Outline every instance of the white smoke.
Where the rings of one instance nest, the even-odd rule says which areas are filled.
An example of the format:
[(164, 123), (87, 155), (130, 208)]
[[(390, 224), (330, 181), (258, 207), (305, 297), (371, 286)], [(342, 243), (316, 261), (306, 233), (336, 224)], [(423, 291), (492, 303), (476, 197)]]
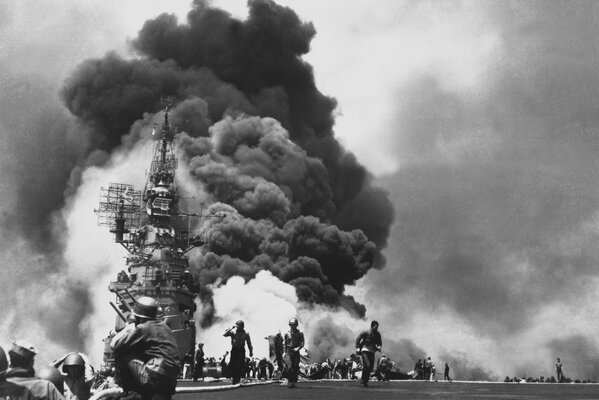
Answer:
[[(108, 301), (114, 301), (114, 295), (108, 291), (109, 282), (115, 280), (119, 271), (126, 270), (125, 258), (128, 252), (114, 241), (114, 236), (106, 226), (98, 226), (98, 218), (94, 211), (98, 206), (100, 199), (100, 187), (107, 187), (111, 183), (122, 183), (133, 184), (137, 190), (142, 189), (145, 182), (145, 173), (152, 158), (152, 140), (141, 140), (130, 150), (124, 149), (114, 152), (109, 162), (103, 167), (90, 167), (82, 173), (81, 184), (63, 212), (67, 231), (66, 247), (64, 256), (68, 264), (68, 275), (87, 288), (91, 298), (93, 312), (80, 322), (80, 331), (84, 335), (86, 346), (85, 350), (94, 364), (100, 364), (103, 351), (103, 339), (114, 326), (116, 315), (110, 306)], [(148, 128), (145, 133), (147, 139), (152, 129)]]
[[(198, 330), (198, 342), (204, 343), (204, 350), (208, 357), (220, 357), (230, 350), (230, 339), (223, 336), (224, 332), (233, 326), (237, 320), (243, 320), (247, 331), (251, 337), (255, 357), (268, 357), (268, 343), (266, 337), (280, 332), (284, 334), (288, 329), (288, 319), (296, 317), (299, 321), (299, 328), (305, 335), (305, 347), (312, 356), (311, 362), (322, 361), (323, 357), (345, 357), (353, 352), (353, 340), (361, 330), (366, 329), (367, 323), (352, 317), (347, 310), (337, 310), (321, 305), (310, 306), (298, 301), (295, 287), (280, 280), (267, 271), (262, 271), (246, 283), (242, 277), (232, 277), (223, 285), (214, 285), (213, 288), (217, 322), (208, 328)], [(323, 324), (334, 321), (336, 332), (329, 332), (337, 335), (341, 329), (344, 336), (352, 338), (343, 345), (334, 341), (330, 341), (324, 345), (320, 341), (323, 335), (319, 333)]]

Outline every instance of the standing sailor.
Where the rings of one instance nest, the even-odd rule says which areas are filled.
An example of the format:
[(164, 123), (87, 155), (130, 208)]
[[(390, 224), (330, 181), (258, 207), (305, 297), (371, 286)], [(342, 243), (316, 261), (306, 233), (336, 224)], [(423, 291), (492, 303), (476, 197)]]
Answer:
[(162, 321), (157, 321), (158, 304), (153, 298), (142, 296), (135, 303), (132, 314), (135, 319), (134, 323), (129, 324), (112, 338), (111, 347), (114, 351), (119, 384), (126, 390), (139, 393), (143, 400), (170, 399), (175, 390), (179, 371), (179, 354), (174, 336), (170, 328)]
[(298, 378), (300, 358), (300, 350), (305, 344), (304, 335), (298, 328), (298, 320), (295, 318), (291, 318), (289, 322), (290, 331), (285, 334), (284, 342), (285, 354), (289, 357), (291, 365), (288, 374), (288, 387), (293, 388), (297, 382)]
[(249, 356), (253, 358), (253, 349), (249, 333), (244, 330), (244, 321), (239, 320), (234, 324), (236, 325), (226, 331), (223, 336), (227, 337), (231, 337), (231, 345), (232, 347), (230, 357), (229, 366), (233, 384), (238, 384), (244, 371), (245, 357), (245, 348), (246, 342), (249, 352)]
[(563, 369), (563, 365), (559, 357), (556, 360), (556, 367), (557, 377), (557, 381), (560, 382), (564, 381)]
[(205, 361), (204, 360), (204, 353), (203, 346), (204, 344), (200, 342), (197, 346), (197, 349), (195, 353), (194, 358), (195, 364), (193, 372), (193, 378), (194, 382), (200, 378), (204, 381), (203, 369)]

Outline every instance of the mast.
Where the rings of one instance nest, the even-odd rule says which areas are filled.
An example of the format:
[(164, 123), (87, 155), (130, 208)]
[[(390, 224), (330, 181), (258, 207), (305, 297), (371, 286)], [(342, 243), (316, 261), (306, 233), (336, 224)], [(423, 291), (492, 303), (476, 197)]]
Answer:
[[(200, 290), (189, 271), (189, 263), (185, 253), (194, 247), (202, 245), (199, 235), (190, 238), (189, 232), (177, 232), (171, 219), (183, 215), (175, 208), (179, 201), (179, 193), (176, 176), (178, 162), (172, 141), (177, 129), (169, 123), (169, 112), (172, 106), (172, 99), (161, 99), (164, 116), (160, 129), (160, 138), (155, 141), (153, 154), (144, 189), (140, 191), (134, 189), (133, 185), (111, 182), (108, 188), (101, 188), (100, 207), (95, 211), (98, 215), (98, 224), (108, 226), (115, 237), (115, 242), (123, 246), (128, 252), (126, 266), (109, 285), (109, 289), (116, 297), (112, 307), (119, 311), (115, 324), (115, 330), (120, 330), (139, 296), (149, 296), (155, 298), (162, 310), (162, 317), (171, 328), (176, 337), (181, 359), (195, 348), (195, 299)], [(113, 362), (107, 349), (104, 356), (106, 365)], [(193, 214), (183, 214), (187, 219)]]

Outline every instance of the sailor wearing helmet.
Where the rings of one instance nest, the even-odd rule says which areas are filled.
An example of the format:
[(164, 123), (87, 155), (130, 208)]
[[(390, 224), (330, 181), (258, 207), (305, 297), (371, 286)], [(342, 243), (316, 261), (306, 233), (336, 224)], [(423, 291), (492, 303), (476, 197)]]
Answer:
[(142, 400), (151, 399), (170, 399), (175, 390), (179, 371), (179, 354), (175, 338), (170, 328), (162, 321), (157, 320), (158, 303), (152, 298), (143, 296), (137, 299), (132, 312), (135, 322), (128, 325), (112, 338), (111, 347), (115, 353), (118, 382), (124, 390), (136, 392), (141, 395)]
[(295, 318), (291, 318), (289, 322), (290, 331), (285, 334), (284, 343), (285, 353), (284, 358), (289, 357), (291, 365), (288, 374), (288, 387), (293, 388), (297, 382), (297, 379), (299, 371), (300, 355), (299, 351), (305, 344), (303, 333), (298, 328), (298, 320)]
[(84, 353), (72, 352), (50, 363), (55, 369), (62, 365), (62, 371), (65, 375), (63, 378), (66, 385), (65, 397), (69, 400), (88, 400), (91, 396), (91, 389), (95, 376), (95, 372), (88, 357)]
[(243, 373), (245, 360), (245, 348), (246, 342), (249, 352), (249, 356), (253, 358), (253, 349), (249, 333), (245, 331), (243, 321), (239, 320), (234, 324), (236, 325), (226, 331), (223, 336), (227, 337), (231, 337), (231, 346), (232, 346), (229, 365), (233, 384), (238, 384)]

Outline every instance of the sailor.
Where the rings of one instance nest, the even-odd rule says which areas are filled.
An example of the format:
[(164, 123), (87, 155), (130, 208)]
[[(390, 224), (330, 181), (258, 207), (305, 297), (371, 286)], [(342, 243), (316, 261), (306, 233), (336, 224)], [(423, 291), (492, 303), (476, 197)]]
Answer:
[(444, 380), (449, 381), (451, 382), (452, 380), (449, 375), (450, 369), (450, 368), (448, 364), (449, 363), (445, 363), (444, 378)]
[(556, 367), (557, 377), (557, 381), (560, 382), (564, 381), (563, 369), (563, 365), (559, 357), (556, 360)]
[(32, 345), (24, 341), (14, 341), (8, 353), (10, 360), (10, 368), (6, 374), (6, 381), (26, 387), (31, 393), (34, 399), (55, 400), (64, 400), (64, 398), (55, 386), (47, 380), (40, 379), (35, 377), (34, 362), (34, 358), (37, 351)]
[(6, 381), (6, 374), (9, 366), (8, 359), (4, 350), (1, 346), (0, 348), (0, 399), (13, 400), (35, 400), (35, 398), (29, 389), (24, 386), (11, 382)]
[(204, 344), (200, 342), (197, 346), (194, 358), (195, 364), (193, 374), (193, 379), (195, 383), (200, 377), (203, 382), (204, 378), (203, 372), (204, 362), (204, 353), (203, 346)]
[(72, 352), (52, 362), (51, 365), (57, 368), (62, 364), (62, 371), (65, 375), (64, 380), (66, 384), (66, 392), (65, 397), (69, 400), (88, 400), (90, 396), (90, 392), (95, 376), (95, 372), (88, 357), (82, 353)]
[(126, 391), (136, 392), (144, 399), (170, 399), (175, 390), (179, 371), (179, 354), (175, 338), (170, 328), (162, 321), (157, 320), (158, 303), (152, 298), (143, 296), (136, 300), (133, 310), (134, 323), (130, 323), (113, 337), (110, 345), (115, 354), (118, 382)]
[(382, 343), (381, 335), (378, 331), (379, 325), (377, 321), (372, 321), (370, 330), (364, 331), (356, 338), (356, 353), (361, 355), (363, 368), (362, 372), (361, 383), (364, 387), (368, 387), (369, 378), (374, 366), (374, 355), (376, 351), (381, 351)]
[(419, 380), (423, 379), (423, 366), (422, 359), (418, 359), (418, 360), (415, 365), (414, 370), (414, 374), (416, 375), (412, 378), (415, 379)]
[(284, 341), (284, 350), (286, 355), (290, 360), (290, 369), (288, 373), (288, 387), (293, 388), (297, 382), (298, 378), (300, 358), (300, 350), (305, 344), (304, 335), (298, 328), (298, 321), (295, 317), (289, 320), (290, 331), (285, 334)]
[(390, 362), (388, 358), (383, 353), (378, 361), (378, 363), (375, 375), (379, 378), (379, 380), (385, 381), (389, 379), (387, 379), (387, 374), (389, 367)]
[(238, 384), (244, 371), (245, 355), (245, 348), (246, 342), (249, 352), (249, 356), (253, 358), (253, 349), (249, 333), (246, 332), (244, 328), (244, 323), (242, 320), (238, 320), (233, 327), (226, 331), (223, 336), (227, 337), (231, 337), (231, 347), (232, 345), (229, 364), (229, 369), (232, 379), (232, 384)]
[(260, 380), (264, 379), (265, 380), (266, 380), (268, 376), (267, 375), (268, 363), (265, 357), (264, 357), (258, 361), (257, 367), (258, 373), (257, 378)]

